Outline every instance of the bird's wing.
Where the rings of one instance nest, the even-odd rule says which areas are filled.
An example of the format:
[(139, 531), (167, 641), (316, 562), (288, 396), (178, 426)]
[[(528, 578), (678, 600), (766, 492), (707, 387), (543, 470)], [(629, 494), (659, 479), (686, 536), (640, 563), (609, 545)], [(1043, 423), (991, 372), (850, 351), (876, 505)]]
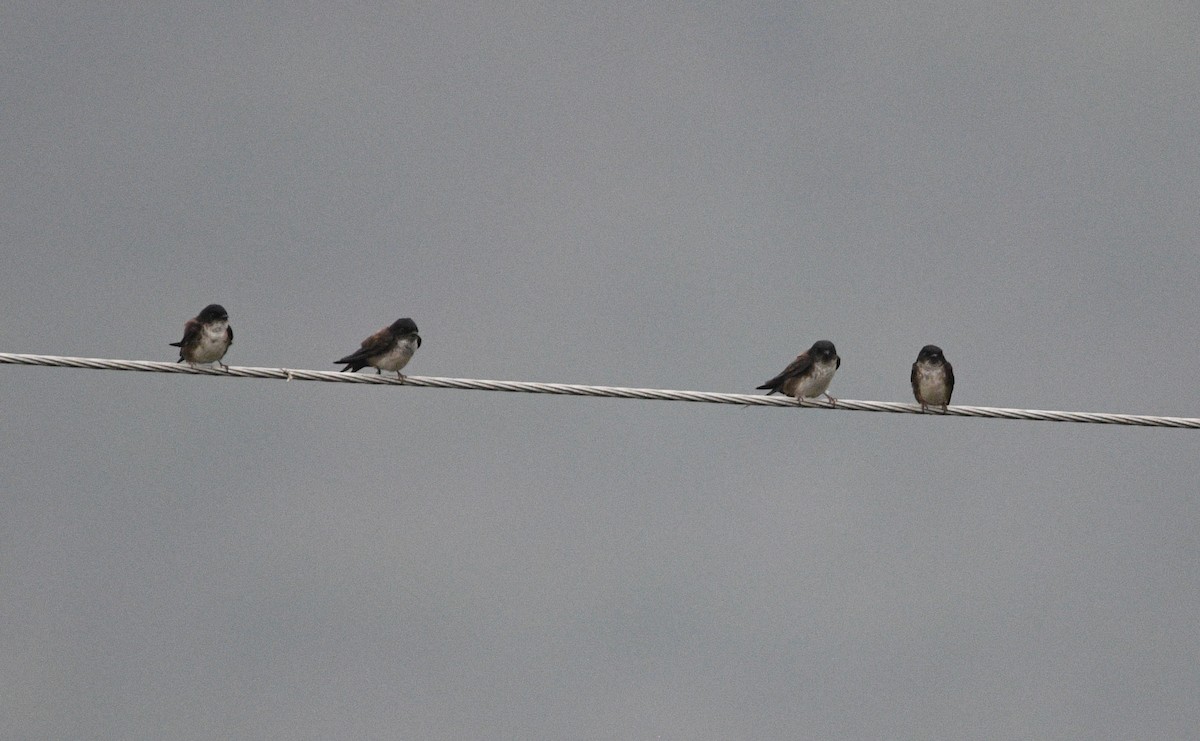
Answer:
[(806, 372), (812, 367), (813, 363), (810, 355), (806, 352), (800, 355), (779, 374), (773, 378), (756, 388), (759, 389), (770, 389), (777, 392), (787, 380), (798, 376)]
[(174, 343), (170, 343), (171, 346), (184, 347), (194, 343), (196, 339), (202, 331), (202, 323), (194, 318), (189, 320), (185, 323), (183, 338), (178, 342)]
[(386, 352), (396, 340), (387, 327), (373, 334), (362, 342), (359, 349), (343, 358), (333, 362), (350, 364), (363, 363), (369, 358)]

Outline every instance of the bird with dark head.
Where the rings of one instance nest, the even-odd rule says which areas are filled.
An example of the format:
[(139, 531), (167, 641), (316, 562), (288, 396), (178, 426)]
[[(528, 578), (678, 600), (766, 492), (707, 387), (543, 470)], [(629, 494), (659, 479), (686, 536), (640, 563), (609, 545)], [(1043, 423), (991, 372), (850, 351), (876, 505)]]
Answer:
[(389, 326), (382, 329), (363, 340), (358, 350), (334, 362), (338, 364), (346, 364), (342, 372), (355, 372), (367, 366), (375, 367), (378, 374), (385, 370), (396, 372), (399, 379), (403, 380), (405, 376), (399, 372), (410, 360), (422, 341), (416, 323), (410, 318), (401, 318)]
[(836, 399), (827, 393), (827, 389), (841, 361), (832, 342), (825, 340), (819, 340), (798, 356), (778, 375), (756, 388), (761, 389), (768, 389), (768, 395), (778, 392), (794, 397), (798, 403), (804, 398), (813, 398), (824, 394), (832, 406), (836, 406)]
[(910, 376), (911, 385), (915, 399), (920, 405), (924, 414), (930, 406), (941, 406), (943, 415), (947, 410), (954, 387), (955, 381), (952, 365), (946, 360), (940, 347), (933, 345), (926, 345), (920, 351), (916, 360), (913, 364)]
[(233, 332), (229, 322), (229, 315), (221, 305), (213, 304), (207, 306), (195, 317), (186, 321), (182, 340), (169, 345), (181, 348), (178, 362), (186, 362), (193, 367), (197, 364), (215, 363), (228, 371), (228, 367), (220, 362), (233, 342)]

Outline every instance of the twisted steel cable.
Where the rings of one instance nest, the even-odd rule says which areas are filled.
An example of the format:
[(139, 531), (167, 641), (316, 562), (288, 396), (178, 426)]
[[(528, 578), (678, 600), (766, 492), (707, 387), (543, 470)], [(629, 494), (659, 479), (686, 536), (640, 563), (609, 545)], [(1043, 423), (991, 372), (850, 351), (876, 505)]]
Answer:
[[(201, 375), (235, 378), (251, 378), (455, 389), (651, 400), (676, 401), (754, 406), (830, 408), (837, 410), (921, 414), (921, 408), (918, 404), (839, 399), (834, 408), (827, 401), (807, 400), (799, 403), (787, 397), (678, 390), (436, 377), (408, 376), (403, 380), (393, 376), (298, 369), (231, 366), (224, 368), (204, 366), (195, 367), (182, 363), (6, 353), (0, 353), (0, 364)], [(967, 406), (949, 406), (945, 416), (1195, 429), (1200, 429), (1200, 418)], [(934, 409), (928, 414), (941, 414)]]

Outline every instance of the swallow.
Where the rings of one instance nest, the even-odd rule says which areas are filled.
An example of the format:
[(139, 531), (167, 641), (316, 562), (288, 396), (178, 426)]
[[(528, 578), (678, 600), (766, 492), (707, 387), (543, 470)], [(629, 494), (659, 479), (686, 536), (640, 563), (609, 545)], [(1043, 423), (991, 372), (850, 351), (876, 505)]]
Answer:
[(215, 363), (228, 371), (228, 366), (220, 362), (233, 342), (233, 332), (229, 322), (229, 315), (221, 305), (213, 304), (207, 306), (195, 317), (187, 321), (184, 326), (184, 334), (182, 340), (169, 345), (180, 348), (180, 356), (178, 362), (186, 362), (193, 367), (199, 364)]
[(418, 328), (411, 318), (401, 318), (362, 341), (360, 348), (354, 352), (333, 362), (346, 365), (342, 372), (355, 372), (367, 366), (375, 367), (379, 375), (385, 370), (397, 372), (398, 379), (402, 380), (406, 377), (399, 372), (411, 359), (416, 350), (421, 344)]
[(934, 345), (926, 345), (920, 351), (916, 360), (913, 364), (910, 378), (914, 397), (921, 406), (924, 414), (929, 406), (941, 406), (943, 415), (946, 411), (954, 388), (955, 380), (952, 366), (945, 358), (941, 349)]
[(802, 353), (779, 374), (756, 388), (769, 389), (768, 395), (778, 392), (795, 397), (798, 403), (804, 398), (813, 398), (823, 394), (830, 402), (831, 406), (836, 406), (836, 399), (826, 392), (835, 372), (840, 366), (840, 359), (832, 342), (825, 340), (816, 341), (808, 350)]

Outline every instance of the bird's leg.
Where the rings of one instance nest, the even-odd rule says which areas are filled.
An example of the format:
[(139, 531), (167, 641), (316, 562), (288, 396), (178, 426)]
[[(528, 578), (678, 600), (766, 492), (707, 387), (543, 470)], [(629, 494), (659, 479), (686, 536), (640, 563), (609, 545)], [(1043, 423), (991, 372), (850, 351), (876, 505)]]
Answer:
[(407, 380), (406, 379), (406, 378), (400, 371), (396, 371), (398, 380), (403, 381)]
[(216, 365), (224, 369), (224, 371), (228, 373), (229, 371), (229, 366), (225, 364), (223, 364), (220, 360), (216, 360)]
[(827, 392), (823, 394), (829, 401), (832, 408), (836, 408), (837, 399), (833, 397)]

